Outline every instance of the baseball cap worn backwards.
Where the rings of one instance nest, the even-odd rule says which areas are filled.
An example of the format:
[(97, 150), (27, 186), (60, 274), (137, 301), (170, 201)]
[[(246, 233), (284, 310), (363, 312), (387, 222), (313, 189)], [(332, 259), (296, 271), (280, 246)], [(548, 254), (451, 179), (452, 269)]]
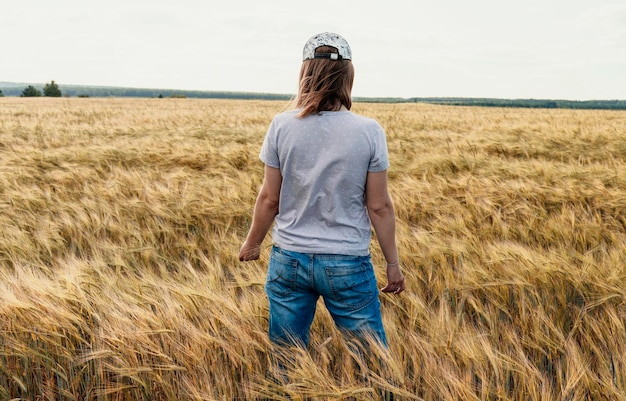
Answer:
[[(323, 58), (335, 60), (351, 60), (352, 58), (351, 50), (349, 45), (345, 38), (335, 33), (325, 32), (316, 35), (310, 38), (305, 44), (303, 52), (303, 61), (318, 58)], [(329, 46), (337, 49), (339, 53), (320, 53), (316, 54), (315, 50), (322, 46)]]

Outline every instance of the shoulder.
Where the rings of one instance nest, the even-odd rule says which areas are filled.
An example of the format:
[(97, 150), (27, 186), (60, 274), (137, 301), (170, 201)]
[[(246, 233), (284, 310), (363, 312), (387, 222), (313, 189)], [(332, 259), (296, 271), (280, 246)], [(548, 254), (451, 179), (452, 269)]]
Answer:
[(267, 135), (273, 137), (279, 135), (280, 132), (288, 131), (295, 124), (298, 119), (296, 110), (291, 110), (293, 111), (288, 111), (279, 113), (274, 116), (267, 130)]
[(384, 134), (384, 130), (380, 123), (376, 119), (358, 114), (353, 113), (349, 113), (353, 121), (354, 126), (357, 127), (357, 126), (366, 132), (376, 135)]
[(288, 111), (283, 112), (276, 114), (273, 118), (272, 123), (284, 123), (298, 119), (298, 114), (299, 110), (290, 110)]
[(351, 112), (349, 113), (348, 113), (354, 121), (364, 126), (373, 127), (380, 127), (379, 123), (376, 119), (352, 112)]

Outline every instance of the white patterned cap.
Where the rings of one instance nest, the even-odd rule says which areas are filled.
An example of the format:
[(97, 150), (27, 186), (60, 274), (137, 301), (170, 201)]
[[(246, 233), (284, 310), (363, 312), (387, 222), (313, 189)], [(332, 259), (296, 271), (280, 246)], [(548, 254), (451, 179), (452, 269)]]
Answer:
[[(345, 59), (350, 60), (352, 59), (352, 55), (350, 47), (347, 41), (342, 36), (335, 33), (328, 32), (324, 32), (311, 37), (306, 43), (303, 52), (303, 61), (316, 58), (323, 58), (337, 60)], [(338, 54), (335, 53), (315, 54), (315, 50), (322, 46), (328, 46), (336, 48), (338, 50)]]

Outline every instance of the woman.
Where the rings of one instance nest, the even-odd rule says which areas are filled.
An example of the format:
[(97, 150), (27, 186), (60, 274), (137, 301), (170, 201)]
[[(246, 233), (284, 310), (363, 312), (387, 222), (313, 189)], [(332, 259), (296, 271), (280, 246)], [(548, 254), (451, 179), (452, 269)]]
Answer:
[(273, 243), (265, 287), (269, 302), (269, 337), (275, 344), (307, 346), (317, 300), (321, 296), (335, 323), (342, 332), (361, 338), (371, 335), (386, 347), (387, 341), (381, 318), (378, 290), (369, 252), (372, 225), (386, 260), (387, 285), (380, 291), (398, 295), (405, 290), (404, 277), (400, 269), (395, 237), (395, 218), (393, 205), (387, 189), (387, 169), (389, 165), (384, 131), (376, 121), (351, 112), (351, 93), (354, 75), (351, 50), (345, 38), (333, 33), (323, 33), (310, 38), (304, 47), (296, 109), (276, 115), (267, 132), (260, 154), (265, 166), (264, 180), (254, 208), (252, 225), (239, 253), (241, 262), (259, 259), (261, 244), (273, 222)]

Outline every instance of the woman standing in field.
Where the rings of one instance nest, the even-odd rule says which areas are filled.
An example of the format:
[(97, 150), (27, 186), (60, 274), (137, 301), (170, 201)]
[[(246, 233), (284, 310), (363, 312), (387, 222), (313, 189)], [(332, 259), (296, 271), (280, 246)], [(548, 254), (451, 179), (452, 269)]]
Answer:
[(267, 132), (259, 157), (265, 163), (265, 176), (255, 204), (252, 225), (239, 253), (241, 262), (259, 259), (261, 244), (273, 222), (273, 243), (265, 287), (269, 302), (269, 337), (275, 344), (307, 346), (317, 300), (321, 295), (335, 323), (342, 332), (360, 338), (371, 335), (386, 347), (387, 341), (381, 317), (378, 289), (369, 251), (371, 231), (373, 225), (386, 262), (387, 285), (380, 291), (397, 295), (405, 290), (405, 280), (400, 268), (395, 238), (395, 217), (393, 205), (387, 189), (387, 170), (389, 165), (385, 133), (377, 121), (351, 113), (351, 93), (354, 75), (351, 50), (345, 38), (333, 33), (323, 33), (310, 38), (304, 47), (296, 109), (276, 115)]

